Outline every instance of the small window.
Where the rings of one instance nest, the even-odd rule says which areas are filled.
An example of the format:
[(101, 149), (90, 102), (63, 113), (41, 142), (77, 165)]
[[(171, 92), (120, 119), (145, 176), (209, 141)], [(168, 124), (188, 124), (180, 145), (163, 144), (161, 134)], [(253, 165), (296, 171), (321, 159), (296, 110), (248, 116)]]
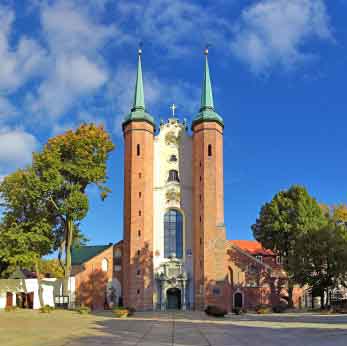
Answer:
[(137, 156), (140, 156), (140, 144), (137, 144)]
[(255, 257), (258, 261), (263, 262), (263, 257), (260, 255), (256, 255)]
[(139, 210), (138, 215), (141, 216), (142, 215), (141, 210)]
[(142, 172), (138, 173), (138, 176), (141, 180), (142, 176), (142, 173), (140, 173)]
[(137, 269), (136, 275), (139, 276), (141, 275), (141, 270), (139, 269)]
[(220, 288), (216, 287), (214, 287), (213, 290), (213, 295), (215, 296), (219, 296), (220, 294)]
[(141, 252), (140, 250), (137, 250), (137, 256), (140, 256)]
[(179, 182), (179, 180), (178, 171), (176, 170), (170, 170), (169, 173), (168, 182), (174, 182), (172, 181)]
[(200, 215), (200, 224), (202, 221), (202, 217)]
[(141, 230), (138, 230), (138, 237), (141, 237)]
[(114, 262), (116, 263), (113, 263), (117, 266), (121, 266), (122, 265), (121, 261), (122, 263), (122, 254), (120, 249), (116, 249), (115, 251), (114, 258)]
[(142, 193), (140, 191), (139, 193), (139, 198), (143, 197), (142, 196)]
[(283, 264), (283, 261), (281, 256), (276, 256), (276, 264), (281, 265)]
[(173, 162), (177, 162), (177, 156), (175, 155), (171, 155), (170, 158), (170, 160), (168, 161)]
[(200, 183), (202, 180), (202, 176), (200, 176)]
[(210, 156), (211, 158), (212, 154), (212, 146), (210, 143), (208, 146), (208, 156)]
[(202, 200), (202, 195), (200, 193), (199, 198), (201, 202)]
[(141, 294), (140, 293), (140, 290), (138, 288), (137, 290), (137, 295)]
[(102, 261), (101, 266), (101, 268), (103, 272), (107, 272), (108, 270), (108, 261), (105, 257)]

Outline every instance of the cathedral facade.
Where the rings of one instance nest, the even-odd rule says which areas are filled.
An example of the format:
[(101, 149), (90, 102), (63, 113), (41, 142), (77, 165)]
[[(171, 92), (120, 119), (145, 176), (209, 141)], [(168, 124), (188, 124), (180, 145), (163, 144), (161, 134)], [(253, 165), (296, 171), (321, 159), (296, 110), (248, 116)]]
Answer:
[(123, 123), (124, 142), (125, 146), (124, 220), (123, 267), (128, 269), (123, 278), (123, 297), (125, 305), (133, 305), (137, 308), (143, 310), (158, 308), (163, 310), (167, 307), (198, 308), (223, 300), (225, 241), (223, 182), (223, 119), (215, 112), (206, 49), (203, 87), (200, 108), (191, 126), (192, 136), (189, 132), (188, 124), (173, 117), (160, 124), (157, 132), (153, 117), (146, 111), (145, 104), (140, 51), (138, 58), (138, 68), (133, 107)]
[[(131, 110), (123, 121), (124, 149), (124, 239), (114, 245), (84, 247), (74, 250), (72, 255), (73, 269), (76, 285), (76, 303), (88, 305), (97, 309), (116, 304), (141, 310), (193, 309), (202, 310), (208, 305), (216, 305), (230, 311), (235, 308), (253, 308), (260, 304), (277, 305), (286, 295), (286, 275), (282, 268), (280, 258), (254, 241), (231, 241), (226, 239), (226, 231), (224, 222), (223, 119), (215, 110), (208, 61), (208, 50), (205, 51), (205, 62), (200, 106), (191, 124), (176, 119), (174, 104), (172, 117), (158, 126), (145, 106), (145, 93), (142, 74), (141, 53), (139, 49), (134, 99)], [(303, 303), (303, 291), (297, 287), (294, 292), (294, 303), (298, 306)]]

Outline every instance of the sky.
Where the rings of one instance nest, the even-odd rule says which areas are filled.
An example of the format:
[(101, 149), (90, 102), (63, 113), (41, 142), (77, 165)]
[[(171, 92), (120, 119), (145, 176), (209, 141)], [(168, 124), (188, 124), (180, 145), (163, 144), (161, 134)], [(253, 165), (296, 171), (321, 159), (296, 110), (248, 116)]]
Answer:
[(347, 203), (347, 98), (346, 94), (347, 64), (347, 0), (215, 0), (211, 1), (155, 0), (86, 0), (28, 1), (0, 0), (0, 178), (30, 163), (32, 151), (40, 150), (47, 139), (85, 122), (103, 123), (116, 146), (108, 162), (108, 185), (113, 192), (105, 202), (100, 201), (96, 188), (89, 188), (90, 210), (81, 227), (92, 244), (105, 244), (122, 239), (123, 157), (122, 118), (130, 110), (134, 87), (138, 44), (142, 41), (145, 100), (148, 112), (154, 116), (157, 122), (170, 116), (170, 105), (175, 102), (177, 117), (190, 121), (198, 113), (203, 73), (203, 49), (207, 43), (210, 47), (209, 60), (216, 109), (225, 121), (224, 144), (225, 220), (228, 239), (252, 239), (251, 225), (255, 222), (261, 206), (278, 192), (295, 184), (303, 184), (318, 201), (330, 204)]

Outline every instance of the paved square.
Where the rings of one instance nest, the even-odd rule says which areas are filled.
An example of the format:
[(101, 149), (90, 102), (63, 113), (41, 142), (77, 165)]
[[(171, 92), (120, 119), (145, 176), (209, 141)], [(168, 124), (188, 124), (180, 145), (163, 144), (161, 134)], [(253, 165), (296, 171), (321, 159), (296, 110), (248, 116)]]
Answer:
[(208, 318), (204, 313), (197, 312), (145, 313), (137, 313), (134, 317), (126, 319), (117, 319), (109, 312), (87, 315), (80, 315), (76, 313), (67, 311), (56, 311), (51, 314), (41, 314), (36, 311), (21, 311), (10, 313), (0, 312), (0, 346), (102, 346), (133, 346), (236, 346), (257, 345), (272, 346), (314, 345), (327, 346), (345, 346), (347, 342), (347, 316), (339, 315), (295, 314), (248, 315), (238, 316), (231, 315), (223, 319)]

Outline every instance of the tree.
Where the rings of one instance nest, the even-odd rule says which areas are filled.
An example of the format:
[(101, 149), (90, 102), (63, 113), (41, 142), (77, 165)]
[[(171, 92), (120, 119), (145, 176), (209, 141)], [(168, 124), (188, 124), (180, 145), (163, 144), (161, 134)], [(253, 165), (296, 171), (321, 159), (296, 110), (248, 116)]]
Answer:
[[(41, 186), (38, 178), (32, 168), (28, 168), (23, 170), (19, 170), (6, 177), (0, 185), (0, 192), (4, 209), (3, 218), (0, 228), (0, 257), (3, 263), (6, 263), (6, 269), (5, 273), (7, 275), (18, 267), (35, 268), (40, 287), (41, 287), (39, 263), (41, 257), (48, 254), (52, 249), (54, 242), (54, 235), (51, 228), (52, 222), (50, 213), (48, 213), (44, 204), (41, 198)], [(40, 303), (43, 305), (42, 293), (40, 288), (39, 293)]]
[(49, 274), (50, 277), (57, 278), (63, 278), (64, 276), (64, 272), (58, 260), (56, 259), (41, 259), (39, 263), (39, 266), (40, 272), (46, 275)]
[[(6, 187), (6, 178), (0, 190), (2, 197), (6, 196), (4, 205), (7, 210), (4, 218), (2, 234), (11, 237), (16, 231), (12, 225), (22, 230), (25, 224), (25, 231), (17, 233), (27, 238), (18, 238), (17, 241), (25, 244), (32, 243), (33, 238), (27, 237), (27, 232), (33, 232), (32, 236), (39, 234), (39, 226), (49, 234), (49, 239), (53, 235), (54, 244), (50, 249), (59, 249), (64, 255), (59, 256), (60, 262), (64, 271), (64, 295), (68, 295), (68, 282), (71, 272), (71, 247), (73, 243), (84, 241), (79, 228), (79, 223), (87, 214), (89, 207), (89, 201), (86, 191), (87, 187), (93, 184), (98, 187), (102, 199), (106, 198), (110, 190), (105, 186), (106, 180), (106, 164), (109, 153), (113, 150), (114, 146), (108, 134), (103, 127), (99, 127), (92, 124), (83, 124), (75, 131), (68, 131), (49, 140), (41, 152), (34, 153), (32, 167), (15, 173), (24, 175), (26, 183), (17, 191)], [(15, 197), (23, 191), (26, 198), (25, 200)], [(23, 257), (28, 250), (23, 248), (20, 253)], [(23, 224), (21, 217), (24, 213), (26, 222)], [(18, 221), (13, 223), (12, 218)]]
[(46, 198), (47, 208), (51, 209), (56, 221), (55, 227), (59, 230), (61, 244), (61, 248), (66, 256), (63, 264), (64, 272), (64, 295), (67, 295), (68, 282), (71, 272), (71, 251), (74, 235), (78, 234), (78, 224), (87, 214), (89, 207), (88, 197), (86, 193), (87, 187), (94, 183), (99, 189), (101, 198), (105, 199), (110, 190), (105, 186), (106, 178), (106, 164), (109, 153), (113, 150), (114, 146), (107, 132), (101, 127), (86, 124), (81, 126), (75, 131), (68, 131), (64, 134), (55, 137), (49, 140), (42, 152), (33, 155), (33, 167), (47, 191)]
[(296, 272), (296, 280), (302, 285), (309, 285), (315, 294), (321, 296), (321, 307), (325, 308), (324, 296), (328, 298), (329, 289), (334, 288), (345, 281), (347, 270), (347, 233), (344, 226), (335, 222), (332, 218), (322, 227), (316, 231), (310, 231), (302, 237), (303, 245), (297, 252), (297, 266), (301, 269)]
[(325, 224), (326, 220), (316, 200), (310, 196), (305, 188), (298, 185), (294, 185), (287, 190), (277, 193), (273, 198), (271, 202), (267, 203), (262, 207), (258, 218), (252, 228), (254, 236), (264, 247), (273, 250), (277, 255), (282, 256), (284, 260), (283, 264), (288, 276), (288, 302), (291, 307), (293, 304), (292, 295), (298, 269), (297, 262), (297, 254), (303, 245), (302, 240), (304, 235), (318, 230)]

